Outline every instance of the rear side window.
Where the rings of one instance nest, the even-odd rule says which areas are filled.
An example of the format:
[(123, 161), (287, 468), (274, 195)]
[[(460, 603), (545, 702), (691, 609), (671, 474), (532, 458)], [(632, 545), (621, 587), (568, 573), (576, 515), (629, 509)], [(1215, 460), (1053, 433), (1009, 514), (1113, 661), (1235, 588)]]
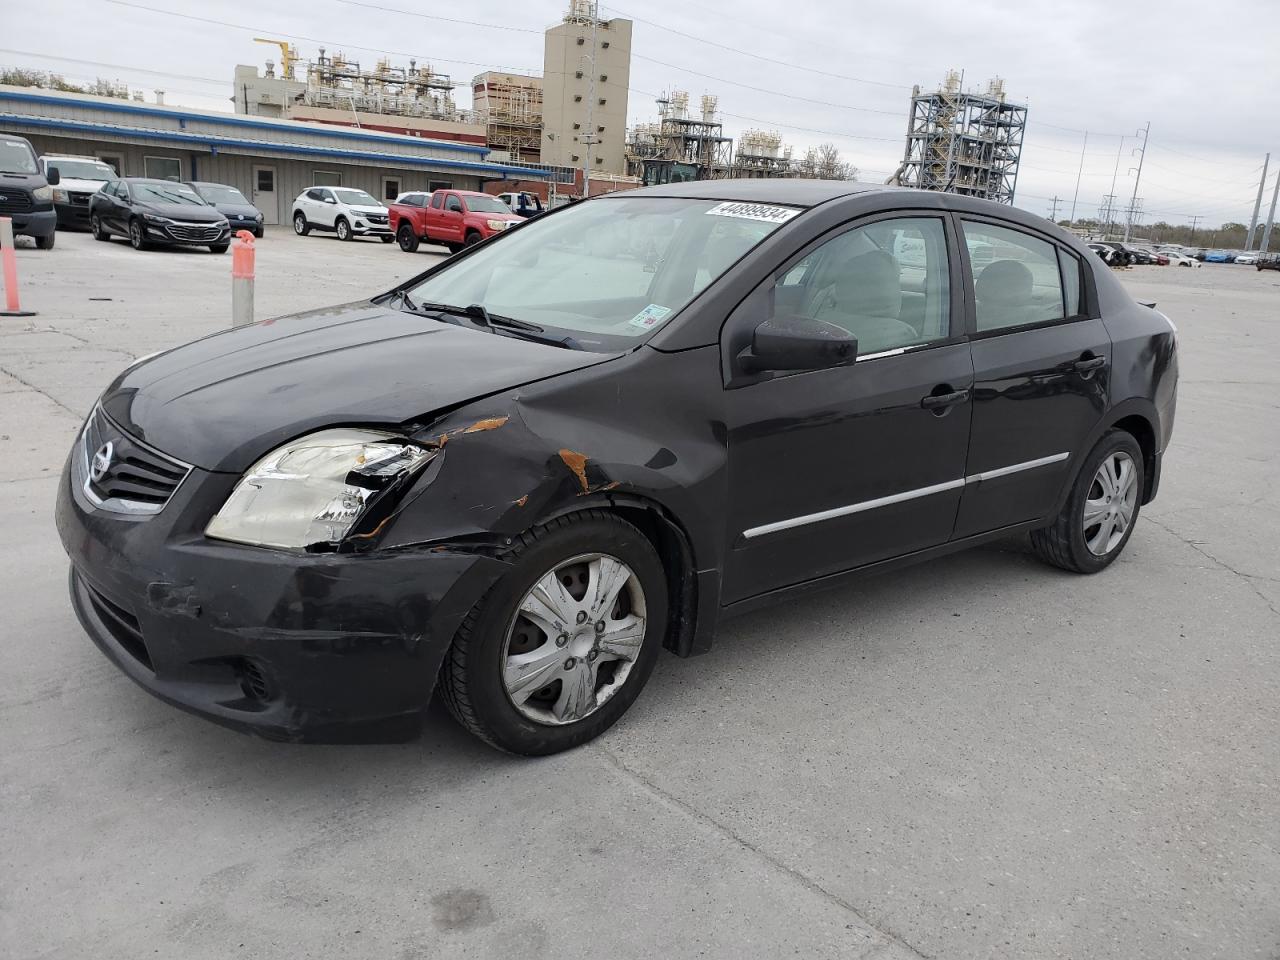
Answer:
[(430, 206), (436, 209), (440, 209), (443, 202), (443, 194), (437, 192), (432, 194), (431, 199)]
[[(975, 309), (978, 333), (1060, 320), (1067, 316), (1064, 306), (1063, 281), (1056, 248), (1053, 244), (1017, 230), (989, 224), (964, 221), (962, 225), (974, 277)], [(1077, 274), (1076, 283), (1078, 305), (1079, 278)]]
[(1075, 256), (1059, 248), (1059, 257), (1062, 275), (1065, 300), (1065, 313), (1067, 317), (1075, 317), (1081, 315), (1081, 305), (1082, 301), (1081, 290), (1081, 264)]
[(309, 189), (306, 194), (307, 198), (314, 201), (323, 201), (323, 191), (318, 189)]

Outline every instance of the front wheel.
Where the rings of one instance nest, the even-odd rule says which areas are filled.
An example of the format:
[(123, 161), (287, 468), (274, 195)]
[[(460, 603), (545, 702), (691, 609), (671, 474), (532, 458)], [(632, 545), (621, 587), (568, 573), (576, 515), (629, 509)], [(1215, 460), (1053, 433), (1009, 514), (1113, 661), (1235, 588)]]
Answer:
[(393, 242), (396, 238), (390, 235), (381, 235), (379, 238), (382, 243), (387, 244)]
[(37, 249), (44, 250), (51, 250), (55, 245), (56, 237), (56, 233), (51, 233), (45, 236), (37, 236), (34, 238)]
[(149, 245), (146, 240), (142, 225), (139, 220), (135, 219), (130, 222), (128, 231), (130, 244), (136, 250), (145, 250)]
[(402, 225), (397, 229), (396, 239), (401, 250), (410, 253), (416, 252), (419, 247), (420, 242), (418, 237), (412, 227), (407, 223)]
[(293, 225), (296, 235), (301, 236), (307, 236), (311, 228), (304, 214), (300, 211), (294, 214)]
[(353, 234), (350, 226), (347, 220), (340, 218), (336, 222), (335, 229), (337, 237), (340, 241), (349, 241), (353, 239)]
[(106, 242), (110, 240), (110, 233), (104, 228), (100, 219), (96, 214), (90, 217), (90, 229), (95, 240)]
[(459, 629), (440, 672), (440, 691), (453, 716), (469, 731), (499, 749), (523, 755), (545, 755), (569, 749), (595, 738), (616, 722), (638, 696), (654, 666), (667, 624), (667, 592), (664, 571), (652, 544), (636, 527), (607, 511), (593, 510), (544, 523), (519, 536), (507, 555), (511, 569), (472, 610)]
[(479, 243), (484, 239), (478, 231), (469, 231), (465, 237), (464, 246), (472, 246)]
[(1139, 514), (1145, 478), (1142, 451), (1132, 434), (1116, 429), (1105, 434), (1084, 463), (1062, 510), (1051, 525), (1031, 533), (1032, 547), (1042, 560), (1064, 569), (1081, 573), (1097, 573), (1115, 560), (1127, 543)]

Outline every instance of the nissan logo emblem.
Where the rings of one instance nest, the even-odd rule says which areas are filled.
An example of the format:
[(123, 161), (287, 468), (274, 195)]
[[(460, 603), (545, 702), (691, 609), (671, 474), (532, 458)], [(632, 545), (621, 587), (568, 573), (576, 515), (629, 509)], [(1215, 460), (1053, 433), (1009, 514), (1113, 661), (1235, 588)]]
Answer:
[(106, 476), (112, 464), (114, 453), (113, 443), (109, 441), (101, 446), (93, 456), (90, 471), (90, 476), (93, 482), (98, 483)]

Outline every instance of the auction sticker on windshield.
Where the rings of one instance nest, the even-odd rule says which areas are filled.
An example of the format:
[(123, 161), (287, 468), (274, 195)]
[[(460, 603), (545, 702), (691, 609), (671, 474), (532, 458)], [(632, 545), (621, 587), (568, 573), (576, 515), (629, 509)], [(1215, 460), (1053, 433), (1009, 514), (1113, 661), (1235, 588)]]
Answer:
[(705, 212), (710, 215), (762, 221), (781, 224), (798, 215), (800, 211), (794, 208), (774, 205), (739, 202), (723, 202)]
[(645, 329), (650, 329), (663, 320), (672, 312), (671, 308), (656, 304), (649, 304), (630, 320), (629, 324)]

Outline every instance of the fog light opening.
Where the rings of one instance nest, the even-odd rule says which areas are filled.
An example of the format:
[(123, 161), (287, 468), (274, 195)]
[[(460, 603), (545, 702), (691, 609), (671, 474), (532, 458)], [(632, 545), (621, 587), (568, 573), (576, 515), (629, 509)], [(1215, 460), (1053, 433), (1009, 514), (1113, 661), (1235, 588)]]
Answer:
[(272, 690), (265, 674), (260, 666), (252, 660), (244, 659), (238, 663), (238, 671), (241, 688), (246, 696), (250, 699), (261, 702), (269, 701), (272, 696)]

